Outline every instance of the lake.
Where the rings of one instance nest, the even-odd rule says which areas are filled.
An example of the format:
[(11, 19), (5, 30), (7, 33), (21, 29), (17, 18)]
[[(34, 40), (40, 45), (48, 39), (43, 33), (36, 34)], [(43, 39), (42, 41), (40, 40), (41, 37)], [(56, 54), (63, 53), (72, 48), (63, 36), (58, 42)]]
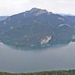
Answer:
[(47, 48), (40, 50), (42, 49), (27, 50), (15, 49), (10, 47), (6, 45), (1, 42), (0, 43), (0, 71), (13, 72), (34, 72), (43, 71), (58, 70), (74, 69), (75, 69), (75, 42), (71, 42), (68, 44), (63, 44), (55, 45), (49, 48)]

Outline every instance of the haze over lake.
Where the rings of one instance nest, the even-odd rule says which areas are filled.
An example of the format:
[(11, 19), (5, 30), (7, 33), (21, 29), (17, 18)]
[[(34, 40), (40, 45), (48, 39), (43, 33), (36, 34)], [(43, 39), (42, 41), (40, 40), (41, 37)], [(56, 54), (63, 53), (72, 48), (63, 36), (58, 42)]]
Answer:
[(47, 71), (60, 69), (58, 70), (62, 69), (66, 70), (64, 69), (75, 69), (75, 42), (70, 42), (70, 43), (66, 45), (62, 44), (60, 44), (56, 46), (54, 46), (50, 48), (46, 48), (41, 50), (42, 49), (35, 50), (37, 49), (31, 50), (27, 50), (15, 49), (10, 47), (6, 45), (1, 42), (0, 43), (0, 71), (15, 72), (28, 72), (43, 71)]

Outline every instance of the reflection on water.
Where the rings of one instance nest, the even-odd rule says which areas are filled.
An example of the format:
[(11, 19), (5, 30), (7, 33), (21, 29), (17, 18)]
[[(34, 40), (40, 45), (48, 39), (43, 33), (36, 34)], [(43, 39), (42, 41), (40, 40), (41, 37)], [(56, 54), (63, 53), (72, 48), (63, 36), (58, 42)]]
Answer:
[(75, 43), (73, 42), (69, 43), (69, 44), (64, 46), (64, 44), (55, 46), (51, 48), (46, 48), (43, 50), (37, 49), (39, 50), (20, 50), (22, 49), (17, 50), (10, 47), (2, 43), (0, 43), (0, 71), (16, 72), (28, 72), (41, 71), (45, 71), (59, 69), (74, 69), (75, 67), (75, 57), (74, 59), (75, 55)]

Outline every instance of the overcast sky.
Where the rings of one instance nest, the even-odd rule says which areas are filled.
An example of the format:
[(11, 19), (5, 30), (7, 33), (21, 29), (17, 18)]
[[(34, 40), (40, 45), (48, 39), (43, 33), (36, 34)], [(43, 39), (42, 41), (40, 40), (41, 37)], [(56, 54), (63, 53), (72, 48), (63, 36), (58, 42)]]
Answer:
[(47, 10), (52, 12), (55, 13), (60, 13), (71, 14), (75, 15), (75, 0), (0, 0), (0, 16), (5, 15), (11, 15), (23, 12), (27, 10), (29, 10), (34, 7), (38, 8), (47, 9)]

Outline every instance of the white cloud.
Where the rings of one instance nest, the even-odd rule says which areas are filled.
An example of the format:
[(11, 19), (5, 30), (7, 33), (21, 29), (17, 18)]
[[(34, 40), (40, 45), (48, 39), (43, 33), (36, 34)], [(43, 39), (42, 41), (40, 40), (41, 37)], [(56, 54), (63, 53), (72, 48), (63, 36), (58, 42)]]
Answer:
[(0, 14), (3, 15), (9, 15), (17, 13), (24, 11), (24, 7), (26, 10), (25, 6), (27, 6), (27, 4), (29, 0), (0, 0)]
[(75, 16), (75, 9), (74, 11), (75, 7), (75, 0), (0, 0), (0, 15), (11, 15), (17, 13), (23, 12), (30, 9), (34, 7), (45, 9), (48, 9), (46, 10), (51, 11), (55, 13), (61, 13), (74, 14)]

